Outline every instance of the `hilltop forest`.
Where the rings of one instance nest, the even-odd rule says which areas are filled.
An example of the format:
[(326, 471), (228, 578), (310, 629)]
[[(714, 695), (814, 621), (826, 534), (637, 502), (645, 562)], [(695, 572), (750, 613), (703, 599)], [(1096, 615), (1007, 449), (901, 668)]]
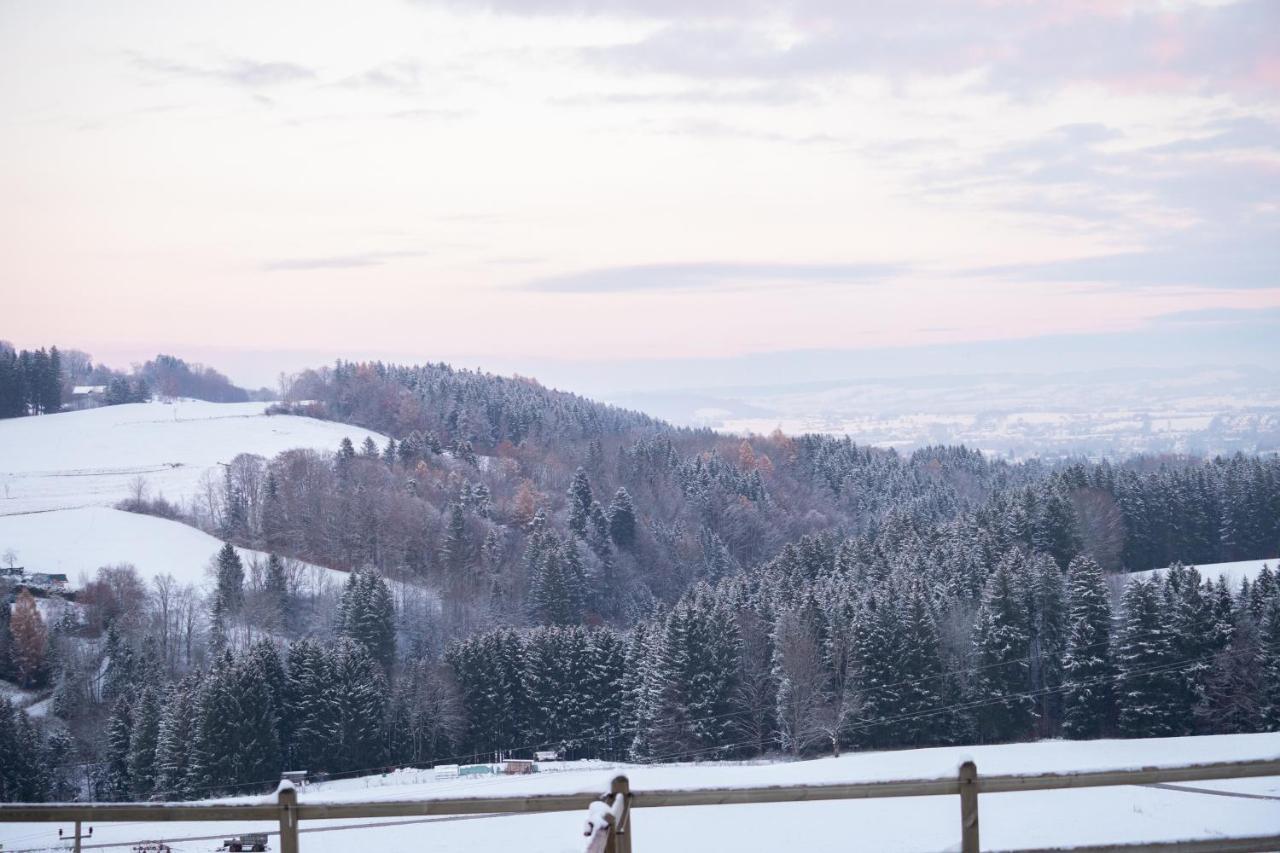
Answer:
[[(1053, 464), (1001, 461), (961, 447), (930, 447), (906, 455), (824, 435), (731, 436), (682, 428), (524, 380), (425, 364), (341, 363), (297, 376), (275, 409), (378, 430), (386, 441), (231, 459), (220, 486), (186, 507), (140, 496), (123, 508), (166, 515), (273, 556), (263, 565), (244, 565), (233, 548), (223, 548), (209, 593), (147, 587), (127, 567), (105, 568), (79, 598), (82, 614), (47, 626), (21, 600), (0, 632), (0, 675), (53, 687), (53, 713), (66, 722), (71, 738), (52, 737), (0, 699), (0, 752), (17, 743), (31, 759), (0, 781), (0, 799), (57, 797), (172, 798), (268, 787), (285, 765), (333, 774), (557, 748), (568, 756), (656, 761), (1067, 736), (1147, 736), (1280, 728), (1280, 594), (1269, 570), (1239, 589), (1206, 582), (1191, 568), (1125, 583), (1129, 571), (1274, 556), (1280, 543), (1280, 461), (1273, 457), (1155, 457)], [(300, 561), (348, 572), (341, 590), (308, 580)]]

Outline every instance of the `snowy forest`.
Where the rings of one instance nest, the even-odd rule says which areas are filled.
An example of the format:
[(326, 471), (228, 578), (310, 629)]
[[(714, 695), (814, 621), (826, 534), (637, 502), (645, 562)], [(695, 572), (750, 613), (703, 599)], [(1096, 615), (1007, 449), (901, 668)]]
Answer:
[[(1065, 737), (1150, 736), (1280, 729), (1280, 583), (1269, 569), (1239, 587), (1205, 581), (1189, 565), (1274, 556), (1280, 543), (1280, 460), (1272, 456), (1011, 463), (956, 446), (903, 454), (824, 435), (733, 436), (682, 428), (515, 378), (449, 368), (343, 363), (297, 376), (276, 409), (377, 430), (388, 440), (233, 459), (198, 499), (182, 506), (140, 487), (120, 508), (182, 520), (223, 539), (203, 589), (160, 578), (146, 585), (129, 566), (103, 567), (59, 616), (24, 593), (0, 617), (0, 677), (53, 690), (52, 713), (67, 725), (49, 733), (0, 697), (0, 753), (20, 756), (0, 773), (0, 800), (177, 798), (269, 790), (284, 768), (336, 775), (558, 749), (564, 756), (651, 761), (835, 754), (842, 750)], [(269, 559), (245, 561), (233, 545), (267, 552)], [(308, 565), (346, 572), (339, 586)], [(1164, 575), (1124, 575), (1174, 565)]]
[(100, 386), (104, 389), (100, 402), (106, 406), (145, 401), (153, 394), (169, 397), (188, 397), (216, 402), (243, 402), (252, 398), (268, 399), (262, 390), (253, 394), (236, 386), (225, 376), (212, 368), (164, 354), (135, 365), (127, 372), (94, 363), (89, 354), (75, 349), (62, 351), (56, 346), (34, 350), (17, 350), (4, 340), (0, 340), (0, 418), (57, 413), (69, 401), (76, 386)]

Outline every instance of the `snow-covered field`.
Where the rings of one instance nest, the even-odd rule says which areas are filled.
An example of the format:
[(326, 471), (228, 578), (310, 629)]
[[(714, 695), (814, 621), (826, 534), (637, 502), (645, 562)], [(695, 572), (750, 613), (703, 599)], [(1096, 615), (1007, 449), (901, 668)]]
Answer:
[[(207, 477), (220, 478), (220, 466), (243, 452), (269, 457), (292, 448), (335, 450), (344, 436), (359, 445), (367, 436), (384, 445), (386, 437), (360, 428), (298, 416), (266, 416), (264, 403), (221, 404), (186, 400), (123, 405), (47, 416), (0, 420), (0, 554), (13, 549), (18, 564), (40, 572), (65, 572), (74, 584), (81, 572), (91, 575), (101, 566), (125, 562), (134, 564), (145, 579), (168, 572), (183, 582), (199, 583), (220, 542), (182, 523), (117, 511), (109, 507), (132, 494), (134, 480), (144, 478), (149, 496), (184, 504), (198, 496)], [(243, 550), (246, 559), (262, 555)]]
[(97, 505), (110, 506), (130, 495), (135, 478), (145, 478), (151, 497), (159, 495), (179, 504), (199, 495), (204, 475), (243, 452), (269, 457), (292, 448), (336, 449), (344, 436), (359, 446), (367, 436), (384, 445), (386, 437), (357, 427), (302, 417), (264, 414), (267, 403), (223, 404), (185, 400), (122, 405), (46, 416), (0, 420), (0, 515)]
[[(980, 774), (1063, 772), (1218, 761), (1280, 758), (1280, 733), (1155, 740), (1060, 742), (854, 754), (797, 763), (697, 764), (634, 767), (567, 764), (533, 776), (435, 780), (430, 773), (410, 771), (312, 786), (300, 794), (303, 802), (391, 800), (577, 792), (602, 793), (615, 773), (627, 772), (634, 790), (808, 784), (950, 776), (967, 757), (976, 761)], [(1280, 778), (1263, 779), (1192, 783), (1181, 788), (1125, 787), (986, 795), (979, 798), (983, 849), (1150, 841), (1280, 833)], [(959, 843), (959, 800), (956, 796), (826, 802), (640, 809), (634, 813), (635, 851), (783, 850), (918, 851), (956, 850)], [(552, 814), (384, 820), (385, 827), (336, 828), (370, 821), (320, 821), (303, 823), (301, 845), (306, 853), (342, 853), (354, 849), (446, 853), (514, 849), (530, 853), (553, 853), (581, 850), (584, 811)], [(94, 844), (270, 831), (271, 824), (154, 823), (121, 825), (95, 824)], [(55, 824), (0, 825), (0, 840), (6, 851), (57, 849)], [(175, 851), (211, 851), (217, 840), (178, 842)]]
[[(1273, 572), (1280, 568), (1280, 559), (1265, 559), (1201, 565), (1195, 567), (1202, 578), (1216, 582), (1224, 576), (1232, 590), (1236, 590), (1244, 579), (1254, 580), (1264, 566), (1270, 566)], [(1146, 578), (1167, 573), (1168, 568), (1158, 569), (1132, 573), (1127, 576), (1133, 578), (1139, 577)]]
[[(0, 517), (0, 553), (11, 548), (18, 556), (18, 562), (41, 572), (66, 573), (74, 588), (82, 574), (91, 578), (100, 566), (132, 563), (144, 579), (170, 573), (181, 583), (199, 585), (206, 579), (207, 569), (222, 545), (221, 541), (193, 527), (161, 518), (131, 513), (105, 507), (80, 508)], [(243, 548), (238, 549), (247, 566), (254, 559), (265, 561), (267, 554)], [(346, 574), (318, 569), (342, 580)]]

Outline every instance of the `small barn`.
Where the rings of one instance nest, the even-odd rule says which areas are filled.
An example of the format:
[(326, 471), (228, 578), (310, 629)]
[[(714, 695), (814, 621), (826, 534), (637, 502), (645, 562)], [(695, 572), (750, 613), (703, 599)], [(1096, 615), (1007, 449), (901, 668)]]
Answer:
[(513, 759), (508, 759), (503, 766), (503, 773), (507, 775), (522, 775), (535, 773), (537, 768), (533, 760)]
[(107, 385), (78, 385), (73, 387), (70, 397), (64, 408), (78, 410), (93, 408), (103, 405), (105, 401)]

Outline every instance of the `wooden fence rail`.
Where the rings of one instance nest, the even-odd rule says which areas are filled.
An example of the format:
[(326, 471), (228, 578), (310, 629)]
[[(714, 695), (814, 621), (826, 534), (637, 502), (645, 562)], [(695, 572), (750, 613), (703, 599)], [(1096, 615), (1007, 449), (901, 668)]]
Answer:
[[(1280, 758), (1264, 760), (1058, 774), (980, 776), (973, 762), (965, 762), (955, 777), (913, 780), (681, 790), (630, 790), (626, 776), (616, 777), (610, 791), (601, 797), (585, 794), (565, 794), (337, 803), (299, 803), (293, 786), (282, 782), (274, 801), (205, 804), (171, 803), (0, 804), (0, 822), (69, 822), (278, 821), (281, 853), (299, 853), (299, 823), (304, 820), (498, 814), (539, 813), (587, 809), (602, 800), (606, 807), (592, 809), (586, 843), (609, 853), (631, 853), (632, 833), (630, 813), (633, 808), (649, 808), (951, 795), (960, 796), (962, 853), (980, 853), (978, 794), (1124, 785), (1144, 785), (1222, 779), (1280, 776)], [(1280, 851), (1280, 816), (1276, 834), (1263, 837), (1052, 849), (1077, 853), (1133, 853), (1219, 851)]]

